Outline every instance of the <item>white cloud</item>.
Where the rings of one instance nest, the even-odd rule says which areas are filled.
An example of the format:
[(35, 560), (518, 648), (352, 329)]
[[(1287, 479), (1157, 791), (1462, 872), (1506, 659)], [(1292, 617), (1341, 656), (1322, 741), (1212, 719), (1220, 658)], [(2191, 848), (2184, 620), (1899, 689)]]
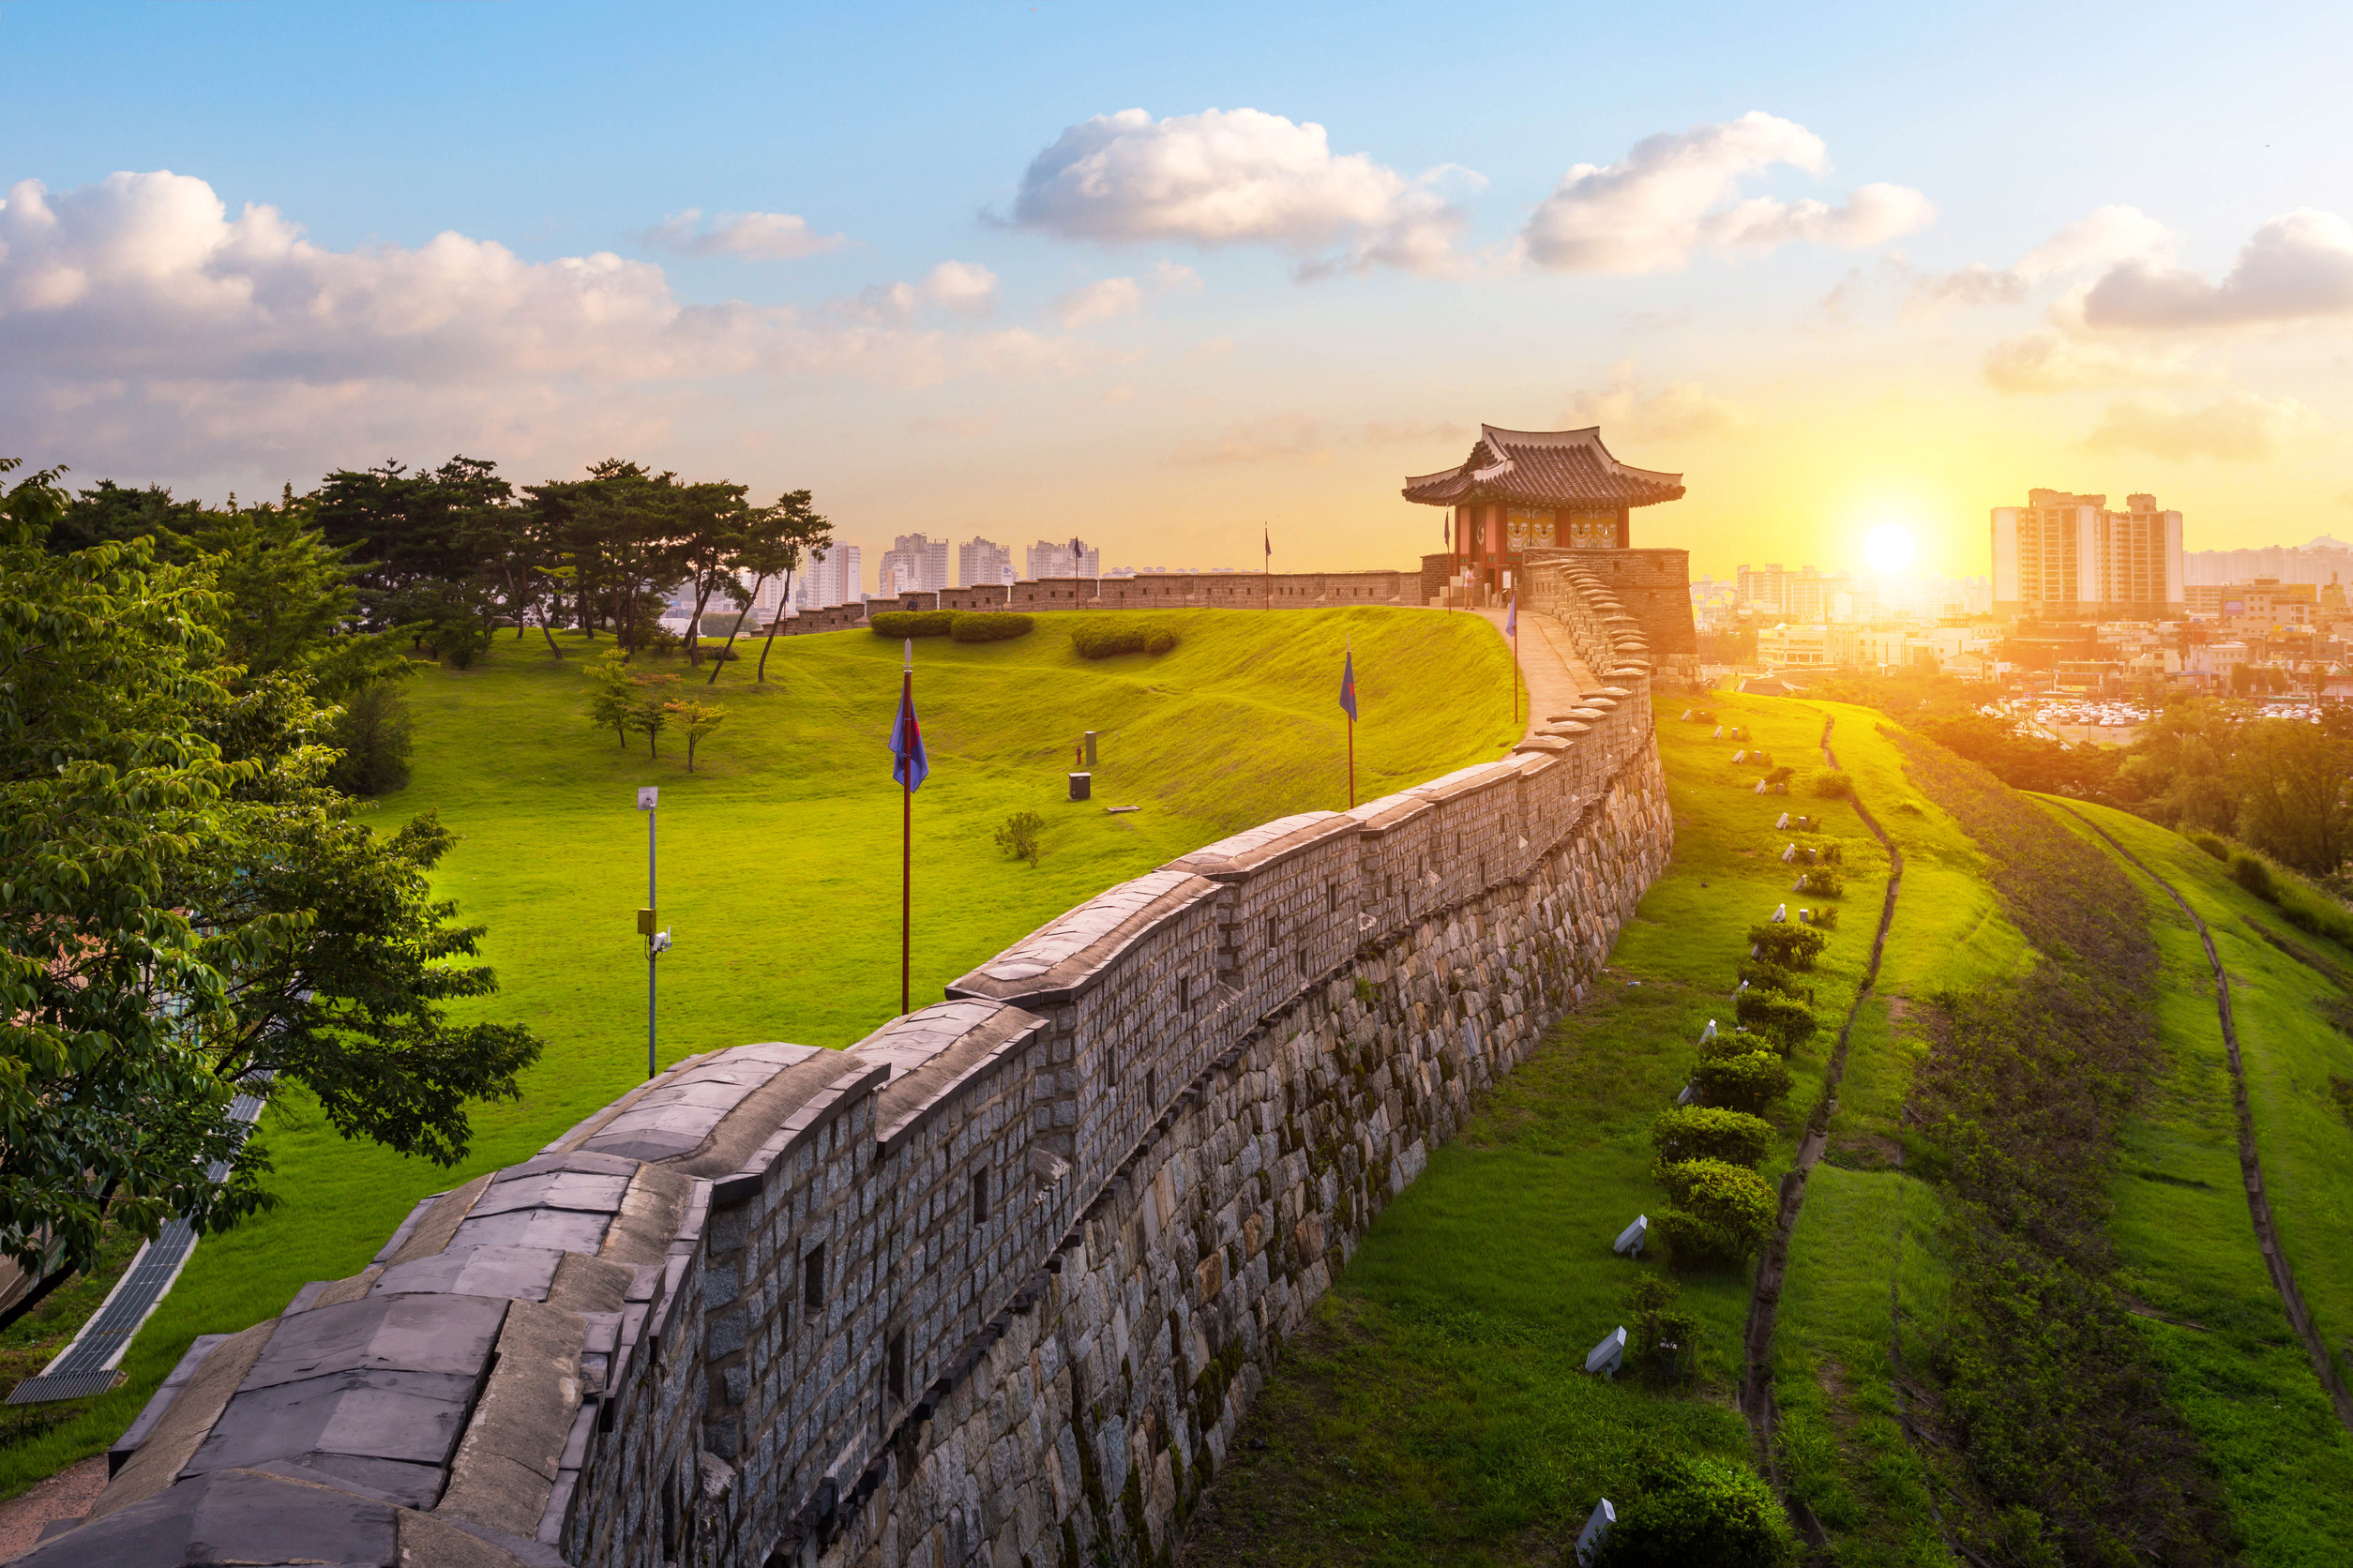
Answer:
[(1066, 293), (1058, 301), (1054, 309), (1063, 327), (1074, 330), (1116, 318), (1139, 313), (1145, 292), (1133, 277), (1117, 277), (1100, 279)]
[(1697, 383), (1680, 382), (1645, 393), (1635, 382), (1631, 362), (1614, 366), (1610, 386), (1576, 393), (1560, 418), (1561, 428), (1576, 429), (1600, 425), (1606, 439), (1621, 436), (1628, 440), (1669, 442), (1736, 433), (1753, 424), (1753, 416), (1736, 402), (1708, 393)]
[(2267, 400), (2246, 391), (2233, 392), (2198, 410), (2183, 410), (2164, 398), (2142, 396), (2116, 400), (2087, 441), (2093, 448), (2139, 451), (2173, 460), (2207, 458), (2243, 461), (2269, 460), (2320, 434), (2325, 426), (2314, 409), (2292, 398)]
[(844, 234), (818, 234), (804, 218), (790, 214), (757, 212), (716, 216), (708, 225), (701, 225), (701, 211), (691, 208), (670, 216), (645, 233), (641, 239), (649, 247), (692, 256), (728, 256), (756, 260), (792, 260), (839, 249), (850, 243)]
[(2179, 348), (2155, 349), (2131, 344), (2089, 339), (2078, 334), (2041, 330), (2001, 340), (1988, 354), (1983, 369), (1988, 383), (2004, 392), (2057, 392), (2122, 386), (2192, 385), (2211, 384), (2220, 378), (2199, 368)]
[(1388, 265), (1420, 273), (1447, 273), (1463, 265), (1453, 246), (1464, 217), (1436, 188), (1466, 172), (1443, 168), (1411, 179), (1360, 154), (1334, 155), (1325, 128), (1249, 108), (1154, 119), (1143, 109), (1130, 109), (1069, 126), (1025, 171), (1014, 206), (1014, 222), (1063, 238), (1110, 243), (1179, 241), (1212, 247), (1239, 244), (1265, 245), (1298, 257), (1303, 279)]
[(2134, 206), (2114, 204), (2100, 208), (2063, 230), (2006, 270), (1978, 263), (1950, 273), (1922, 277), (1915, 282), (1906, 307), (1907, 315), (1929, 312), (1945, 306), (1973, 307), (2021, 303), (2035, 286), (2129, 261), (2166, 255), (2172, 239), (2168, 230)]
[(1107, 356), (1084, 341), (1019, 329), (975, 332), (908, 324), (919, 306), (973, 315), (994, 304), (996, 278), (974, 264), (943, 263), (900, 300), (887, 289), (880, 308), (805, 314), (788, 308), (681, 302), (658, 265), (603, 253), (533, 264), (494, 242), (446, 232), (413, 249), (385, 245), (337, 251), (311, 243), (274, 207), (249, 205), (234, 219), (204, 180), (158, 171), (120, 174), (58, 194), (25, 180), (0, 201), (0, 421), (24, 445), (77, 461), (145, 463), (166, 448), (283, 457), (294, 475), (320, 460), (351, 462), (374, 450), (416, 449), (403, 430), (490, 450), (473, 431), (519, 431), (523, 410), (546, 425), (622, 435), (660, 426), (698, 398), (697, 386), (737, 376), (843, 377), (909, 385), (952, 378), (1056, 375), (1096, 367)]
[(2090, 328), (2164, 331), (2286, 322), (2353, 314), (2353, 225), (2335, 214), (2303, 207), (2264, 222), (2239, 253), (2233, 266), (2218, 284), (2153, 257), (2123, 261), (2102, 276), (2082, 299), (2081, 314)]
[(1576, 164), (1533, 213), (1519, 238), (1520, 253), (1540, 266), (1569, 272), (1635, 274), (1681, 269), (1698, 250), (1770, 250), (1783, 244), (1806, 243), (1848, 248), (1878, 244), (1920, 228), (1934, 217), (1933, 205), (1916, 189), (1887, 184), (1865, 184), (1836, 208), (1816, 200), (1786, 202), (1765, 197), (1733, 200), (1742, 181), (1782, 164), (1819, 176), (1826, 167), (1826, 148), (1818, 137), (1789, 121), (1754, 111), (1735, 120), (1643, 139), (1621, 162), (1608, 166)]

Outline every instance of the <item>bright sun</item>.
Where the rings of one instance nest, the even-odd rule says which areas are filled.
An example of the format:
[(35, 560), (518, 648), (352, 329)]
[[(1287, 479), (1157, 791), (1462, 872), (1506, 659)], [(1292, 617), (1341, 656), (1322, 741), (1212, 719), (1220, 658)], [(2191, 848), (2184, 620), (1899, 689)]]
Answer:
[(1872, 529), (1865, 538), (1864, 550), (1870, 566), (1880, 574), (1900, 572), (1909, 565), (1914, 556), (1915, 543), (1910, 531), (1900, 524), (1885, 523)]

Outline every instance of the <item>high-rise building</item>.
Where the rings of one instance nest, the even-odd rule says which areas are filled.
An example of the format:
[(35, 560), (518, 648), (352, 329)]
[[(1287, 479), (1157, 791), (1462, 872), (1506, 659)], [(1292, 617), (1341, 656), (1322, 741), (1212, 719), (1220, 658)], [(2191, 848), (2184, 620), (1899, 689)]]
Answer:
[(1831, 617), (1838, 596), (1850, 590), (1849, 580), (1842, 575), (1822, 575), (1809, 565), (1791, 571), (1775, 563), (1769, 563), (1759, 568), (1742, 565), (1736, 568), (1736, 597), (1742, 605), (1755, 611), (1763, 611), (1811, 624), (1821, 624)]
[(810, 552), (792, 589), (793, 603), (797, 611), (830, 609), (863, 597), (862, 547), (838, 543)]
[(1014, 575), (1009, 548), (975, 535), (971, 541), (958, 547), (958, 587), (1003, 585), (1014, 581)]
[(2035, 488), (2025, 505), (1992, 509), (1993, 607), (1995, 614), (2076, 618), (2130, 618), (2179, 613), (2185, 599), (2181, 513), (2160, 510), (2152, 494), (2128, 495), (2126, 511), (2108, 510), (2104, 494), (2084, 495)]
[(1079, 539), (1060, 542), (1041, 540), (1028, 549), (1025, 578), (1033, 581), (1049, 578), (1094, 577), (1101, 575), (1101, 553), (1099, 548), (1087, 546)]
[(881, 593), (886, 596), (912, 590), (931, 592), (950, 587), (948, 559), (950, 541), (943, 539), (933, 541), (922, 533), (896, 536), (893, 549), (884, 552), (880, 565)]

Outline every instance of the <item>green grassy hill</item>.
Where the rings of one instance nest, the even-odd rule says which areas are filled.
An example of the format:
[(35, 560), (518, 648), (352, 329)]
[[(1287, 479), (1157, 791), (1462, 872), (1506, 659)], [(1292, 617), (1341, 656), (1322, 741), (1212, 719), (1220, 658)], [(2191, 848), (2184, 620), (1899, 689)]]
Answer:
[[(1773, 1453), (1761, 1455), (1735, 1403), (1751, 1286), (1747, 1273), (1688, 1275), (1682, 1298), (1702, 1327), (1701, 1376), (1688, 1390), (1586, 1378), (1585, 1350), (1629, 1316), (1625, 1293), (1641, 1271), (1608, 1251), (1619, 1224), (1662, 1206), (1647, 1130), (1684, 1080), (1702, 1024), (1726, 1016), (1746, 927), (1792, 897), (1773, 820), (1786, 808), (1818, 814), (1847, 856), (1841, 925), (1811, 982), (1826, 1030), (1797, 1052), (1770, 1179), (1787, 1169), (1823, 1088), (1838, 1021), (1853, 1004), (1888, 874), (1885, 852), (1846, 803), (1757, 795), (1710, 726), (1678, 722), (1685, 699), (1659, 701), (1661, 743), (1678, 829), (1673, 861), (1616, 944), (1604, 983), (1381, 1216), (1254, 1410), (1187, 1542), (1187, 1563), (1557, 1564), (1599, 1495), (1624, 1497), (1646, 1444), (1712, 1452), (1764, 1467), (1821, 1529), (1820, 1560), (1854, 1565), (2032, 1560), (2044, 1522), (1991, 1503), (1985, 1465), (2032, 1449), (2002, 1437), (1999, 1410), (1947, 1403), (1964, 1312), (1983, 1313), (1987, 1250), (1963, 1247), (1954, 1136), (1920, 1108), (1942, 996), (2007, 993), (2046, 962), (2014, 920), (1992, 837), (2081, 831), (2076, 820), (2026, 795), (1978, 796), (1966, 828), (1951, 789), (1918, 773), (1908, 742), (1870, 711), (1802, 700), (1718, 697), (1707, 705), (1806, 776), (1827, 718), (1840, 764), (1903, 857), (1903, 882), (1876, 988), (1855, 1010), (1847, 1063), (1790, 1247), (1770, 1360), (1779, 1422)], [(2210, 1500), (2210, 1560), (2292, 1565), (2353, 1560), (2353, 1439), (2337, 1424), (2265, 1273), (2238, 1177), (2234, 1122), (2210, 972), (2195, 935), (2162, 892), (2134, 875), (2113, 884), (2159, 957), (2149, 1057), (2082, 1202), (2107, 1326), (2020, 1357), (2053, 1430), (2084, 1419), (2069, 1402), (2119, 1397), (2090, 1375), (2122, 1365), (2129, 1418), (2160, 1430), (2134, 1453), (2171, 1454)], [(2328, 1020), (2335, 985), (2248, 925), (2280, 923), (2185, 840), (2119, 813), (2092, 813), (2202, 909), (2235, 979), (2255, 1130), (2287, 1253), (2330, 1346), (2345, 1356), (2353, 1138), (2330, 1078), (2353, 1078), (2353, 1040)], [(2313, 957), (2353, 972), (2353, 957), (2291, 931)], [(2109, 1519), (2138, 1528), (2140, 1499), (2105, 1500)], [(2052, 883), (2036, 895), (2080, 899), (2083, 890)], [(2067, 1363), (2088, 1342), (2108, 1364)]]
[[(899, 798), (886, 745), (899, 692), (900, 644), (861, 631), (777, 640), (759, 686), (756, 642), (708, 688), (678, 660), (649, 667), (680, 675), (674, 695), (716, 698), (732, 712), (686, 774), (683, 743), (665, 736), (656, 759), (587, 725), (584, 664), (603, 647), (567, 639), (562, 662), (538, 639), (505, 640), (472, 671), (429, 669), (409, 688), (416, 726), (414, 780), (381, 807), (388, 823), (430, 808), (460, 836), (434, 880), (465, 922), (488, 926), (483, 952), (504, 987), (477, 1014), (526, 1022), (548, 1042), (519, 1103), (476, 1108), (472, 1156), (454, 1171), (342, 1140), (293, 1093), (274, 1101), (264, 1123), (282, 1208), (204, 1244), (126, 1362), (129, 1383), (98, 1402), (11, 1411), (0, 1459), (0, 1494), (110, 1443), (196, 1334), (233, 1331), (279, 1310), (303, 1281), (355, 1273), (418, 1197), (520, 1158), (645, 1076), (645, 968), (634, 913), (645, 898), (646, 819), (633, 808), (638, 785), (660, 786), (661, 916), (677, 944), (661, 965), (661, 1060), (777, 1037), (834, 1048), (851, 1044), (898, 1013)], [(1153, 617), (1180, 635), (1173, 652), (1084, 661), (1070, 646), (1079, 615), (1045, 615), (1027, 638), (988, 644), (916, 641), (916, 694), (933, 771), (914, 805), (913, 1004), (938, 1000), (944, 984), (1075, 903), (1224, 835), (1290, 812), (1347, 805), (1346, 724), (1336, 703), (1344, 642), (1353, 648), (1362, 721), (1355, 735), (1360, 799), (1502, 754), (1515, 740), (1508, 649), (1481, 617), (1365, 609), (1262, 612), (1173, 611)], [(1023, 808), (1045, 816), (1044, 856), (1034, 867), (1006, 858), (992, 842), (998, 824)], [(1065, 800), (1073, 746), (1085, 729), (1102, 731), (1092, 804)]]

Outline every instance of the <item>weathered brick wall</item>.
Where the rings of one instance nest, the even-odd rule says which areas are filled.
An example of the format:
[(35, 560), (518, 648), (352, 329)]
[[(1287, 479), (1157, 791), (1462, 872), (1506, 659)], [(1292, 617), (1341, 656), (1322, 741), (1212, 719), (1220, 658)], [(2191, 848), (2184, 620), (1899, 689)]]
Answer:
[[(287, 1311), (296, 1338), (339, 1335), (353, 1372), (316, 1397), (364, 1400), (404, 1378), (437, 1403), (387, 1470), (377, 1418), (309, 1425), (278, 1413), (277, 1373), (205, 1362), (107, 1494), (64, 1560), (140, 1563), (198, 1528), (227, 1560), (241, 1548), (205, 1511), (237, 1487), (244, 1507), (328, 1509), (348, 1495), (335, 1560), (374, 1561), (378, 1538), (421, 1562), (460, 1530), (473, 1562), (874, 1568), (1147, 1562), (1167, 1550), (1222, 1463), (1242, 1411), (1378, 1212), (1587, 987), (1672, 843), (1638, 629), (1573, 569), (1537, 567), (1531, 603), (1561, 611), (1586, 662), (1608, 681), (1499, 761), (1343, 812), (1303, 813), (1233, 837), (1091, 899), (958, 980), (948, 997), (839, 1053), (770, 1043), (690, 1059), (581, 1123), (532, 1160), (423, 1203), (366, 1273), (306, 1290)], [(435, 1349), (435, 1314), (506, 1324), (460, 1353)], [(248, 1466), (224, 1480), (199, 1442), (224, 1421)]]

